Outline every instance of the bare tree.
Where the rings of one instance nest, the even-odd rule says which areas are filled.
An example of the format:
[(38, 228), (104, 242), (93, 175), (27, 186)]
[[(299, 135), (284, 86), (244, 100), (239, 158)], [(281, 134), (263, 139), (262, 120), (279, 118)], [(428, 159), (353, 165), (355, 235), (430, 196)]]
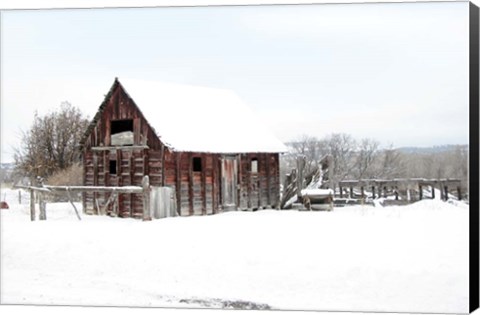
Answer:
[(20, 147), (15, 149), (14, 155), (16, 172), (31, 177), (47, 177), (60, 170), (66, 169), (79, 159), (77, 152), (77, 146), (88, 124), (88, 120), (84, 118), (79, 109), (66, 102), (61, 104), (59, 110), (40, 117), (35, 111), (33, 124), (29, 130), (23, 133), (22, 139)]
[(335, 188), (339, 181), (346, 179), (351, 174), (354, 167), (353, 157), (354, 157), (356, 146), (356, 142), (351, 135), (340, 133), (335, 133), (326, 137), (324, 141), (327, 151), (331, 158), (332, 166), (330, 166), (330, 180), (333, 188)]
[(364, 138), (359, 142), (357, 150), (357, 155), (355, 161), (355, 176), (357, 179), (368, 178), (374, 178), (374, 164), (378, 157), (379, 151), (378, 153), (379, 142), (372, 139)]
[(377, 177), (388, 179), (392, 179), (396, 177), (404, 177), (406, 173), (405, 170), (406, 170), (404, 160), (401, 152), (396, 149), (395, 150), (392, 145), (388, 148), (383, 150), (380, 157), (377, 173)]

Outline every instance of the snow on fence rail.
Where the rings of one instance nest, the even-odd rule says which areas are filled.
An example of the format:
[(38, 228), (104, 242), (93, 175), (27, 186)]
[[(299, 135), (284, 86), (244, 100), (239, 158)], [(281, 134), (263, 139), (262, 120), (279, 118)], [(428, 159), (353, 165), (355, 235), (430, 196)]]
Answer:
[(21, 185), (16, 185), (13, 187), (28, 190), (30, 193), (30, 213), (31, 221), (35, 221), (35, 197), (37, 197), (39, 208), (39, 220), (46, 220), (46, 207), (45, 194), (53, 194), (66, 193), (70, 204), (72, 205), (79, 220), (82, 220), (71, 196), (71, 192), (111, 192), (110, 196), (106, 203), (101, 208), (97, 203), (97, 209), (99, 214), (106, 214), (107, 207), (113, 202), (114, 208), (113, 213), (118, 214), (118, 194), (123, 193), (141, 193), (143, 202), (143, 220), (151, 220), (152, 215), (150, 214), (153, 212), (156, 218), (166, 216), (172, 216), (175, 210), (159, 214), (155, 207), (151, 210), (150, 199), (150, 193), (153, 189), (150, 185), (148, 176), (144, 176), (142, 180), (142, 186), (64, 186), (44, 185), (42, 179), (38, 178), (34, 184), (29, 186)]

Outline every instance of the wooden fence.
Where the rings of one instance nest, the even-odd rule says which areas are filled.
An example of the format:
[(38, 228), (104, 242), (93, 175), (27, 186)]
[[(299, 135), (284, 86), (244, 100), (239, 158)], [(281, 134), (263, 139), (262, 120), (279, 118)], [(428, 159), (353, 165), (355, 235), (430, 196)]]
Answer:
[[(145, 221), (153, 218), (159, 218), (175, 216), (176, 212), (176, 203), (172, 202), (173, 190), (167, 187), (154, 187), (150, 186), (148, 175), (142, 179), (142, 186), (62, 186), (44, 185), (41, 179), (37, 180), (31, 186), (17, 185), (13, 187), (18, 188), (25, 189), (30, 192), (30, 215), (31, 221), (35, 221), (35, 214), (36, 210), (35, 203), (36, 199), (38, 203), (39, 213), (39, 220), (45, 220), (47, 219), (45, 194), (66, 194), (70, 203), (74, 209), (78, 219), (81, 220), (79, 212), (72, 199), (72, 193), (99, 192), (109, 192), (110, 196), (104, 205), (96, 204), (98, 214), (103, 215), (107, 214), (107, 208), (111, 203), (113, 207), (112, 215), (118, 215), (118, 194), (142, 194), (143, 206), (143, 214), (142, 219)], [(153, 203), (150, 202), (153, 198)]]
[[(384, 197), (391, 195), (395, 197), (395, 200), (399, 200), (399, 195), (404, 195), (408, 201), (421, 200), (425, 198), (423, 194), (423, 190), (426, 186), (431, 188), (431, 194), (430, 198), (435, 199), (435, 189), (439, 189), (441, 200), (448, 200), (449, 195), (455, 195), (460, 201), (462, 198), (461, 183), (461, 179), (435, 179), (413, 178), (390, 179), (392, 180), (380, 179), (348, 180), (339, 181), (339, 198), (347, 197), (352, 199), (356, 198), (365, 199), (367, 189), (371, 194), (372, 199)], [(360, 188), (360, 195), (354, 193), (354, 188)], [(454, 191), (452, 193), (452, 186)]]

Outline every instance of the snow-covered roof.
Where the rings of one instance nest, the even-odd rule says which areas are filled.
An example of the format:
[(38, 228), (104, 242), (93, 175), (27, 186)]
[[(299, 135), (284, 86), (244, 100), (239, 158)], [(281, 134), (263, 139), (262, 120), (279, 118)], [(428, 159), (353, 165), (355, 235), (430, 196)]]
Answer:
[(118, 80), (126, 92), (133, 100), (163, 143), (178, 151), (225, 153), (258, 152), (287, 152), (286, 147), (266, 128), (265, 123), (259, 120), (254, 113), (233, 91), (213, 88), (183, 85), (162, 82), (124, 79)]

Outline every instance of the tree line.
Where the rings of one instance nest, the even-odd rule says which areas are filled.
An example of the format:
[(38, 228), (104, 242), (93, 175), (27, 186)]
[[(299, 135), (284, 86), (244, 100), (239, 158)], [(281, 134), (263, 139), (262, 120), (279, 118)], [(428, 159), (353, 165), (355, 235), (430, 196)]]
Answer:
[(333, 133), (321, 138), (303, 135), (286, 144), (290, 151), (281, 158), (282, 178), (282, 183), (286, 174), (296, 167), (296, 158), (300, 155), (305, 157), (305, 173), (307, 174), (317, 167), (323, 158), (328, 158), (329, 164), (329, 180), (332, 187), (336, 187), (341, 180), (379, 179), (412, 178), (426, 178), (431, 179), (454, 178), (462, 180), (463, 189), (468, 188), (468, 145), (453, 145), (444, 150), (408, 151), (395, 148), (391, 145), (386, 148), (382, 148), (377, 140), (369, 138), (357, 139), (346, 133)]

